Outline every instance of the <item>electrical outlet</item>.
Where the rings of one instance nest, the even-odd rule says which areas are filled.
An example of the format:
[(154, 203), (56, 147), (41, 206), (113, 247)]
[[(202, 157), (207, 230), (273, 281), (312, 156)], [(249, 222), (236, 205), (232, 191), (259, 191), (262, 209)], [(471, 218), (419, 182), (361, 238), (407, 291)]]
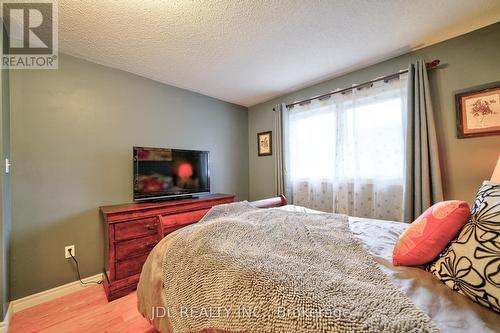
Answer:
[(75, 247), (74, 245), (70, 245), (65, 247), (65, 258), (71, 258), (71, 256), (69, 250), (71, 250), (71, 254), (74, 256), (76, 256)]

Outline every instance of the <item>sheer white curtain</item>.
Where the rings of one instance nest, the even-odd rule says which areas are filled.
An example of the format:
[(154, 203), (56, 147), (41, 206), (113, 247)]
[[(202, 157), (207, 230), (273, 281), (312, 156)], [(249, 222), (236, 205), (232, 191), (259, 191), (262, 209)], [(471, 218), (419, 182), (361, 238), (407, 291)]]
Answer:
[(291, 183), (294, 203), (322, 211), (343, 213), (348, 215), (400, 221), (402, 217), (404, 158), (404, 139), (403, 116), (406, 111), (406, 97), (407, 77), (402, 75), (399, 80), (376, 83), (372, 86), (344, 94), (336, 94), (325, 100), (316, 100), (306, 105), (296, 106), (289, 111), (289, 132), (288, 139)]

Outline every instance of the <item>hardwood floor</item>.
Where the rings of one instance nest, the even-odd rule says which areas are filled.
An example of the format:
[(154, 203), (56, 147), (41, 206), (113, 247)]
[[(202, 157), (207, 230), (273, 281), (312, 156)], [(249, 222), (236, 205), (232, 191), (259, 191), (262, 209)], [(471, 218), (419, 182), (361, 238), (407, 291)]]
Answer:
[(108, 303), (102, 286), (91, 286), (76, 292), (62, 297), (21, 311), (14, 314), (10, 324), (9, 333), (26, 333), (31, 332), (56, 333), (96, 333), (100, 332), (113, 333), (121, 332), (134, 333), (158, 333), (137, 311), (137, 301), (135, 292), (114, 301)]

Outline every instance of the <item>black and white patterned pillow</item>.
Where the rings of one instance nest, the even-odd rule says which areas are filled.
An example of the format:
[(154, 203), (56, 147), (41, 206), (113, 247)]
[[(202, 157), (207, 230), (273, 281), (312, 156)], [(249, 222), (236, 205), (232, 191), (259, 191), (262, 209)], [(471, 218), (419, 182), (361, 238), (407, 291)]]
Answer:
[(495, 311), (500, 313), (500, 184), (484, 181), (477, 195), (475, 202), (472, 208), (470, 220), (463, 228), (457, 237), (450, 245), (444, 253), (430, 265), (429, 270), (450, 288), (471, 298), (475, 301)]

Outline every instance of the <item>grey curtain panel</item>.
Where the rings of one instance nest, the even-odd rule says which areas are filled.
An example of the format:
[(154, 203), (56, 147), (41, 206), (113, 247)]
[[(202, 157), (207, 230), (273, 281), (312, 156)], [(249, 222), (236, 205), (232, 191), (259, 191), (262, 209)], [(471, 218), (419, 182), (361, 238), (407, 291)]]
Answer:
[(405, 174), (404, 205), (404, 222), (411, 222), (430, 206), (435, 203), (443, 200), (442, 183), (434, 118), (425, 61), (419, 60), (415, 63), (410, 65), (408, 75), (408, 106), (405, 120), (406, 124)]
[(288, 114), (286, 104), (282, 103), (275, 106), (273, 110), (275, 111), (275, 130), (274, 128), (275, 145), (274, 149), (275, 155), (275, 189), (276, 195), (285, 195), (288, 202), (292, 203), (292, 193), (290, 189), (290, 183), (288, 180), (288, 172), (287, 172), (289, 164), (286, 150), (288, 140), (286, 140), (288, 133)]

